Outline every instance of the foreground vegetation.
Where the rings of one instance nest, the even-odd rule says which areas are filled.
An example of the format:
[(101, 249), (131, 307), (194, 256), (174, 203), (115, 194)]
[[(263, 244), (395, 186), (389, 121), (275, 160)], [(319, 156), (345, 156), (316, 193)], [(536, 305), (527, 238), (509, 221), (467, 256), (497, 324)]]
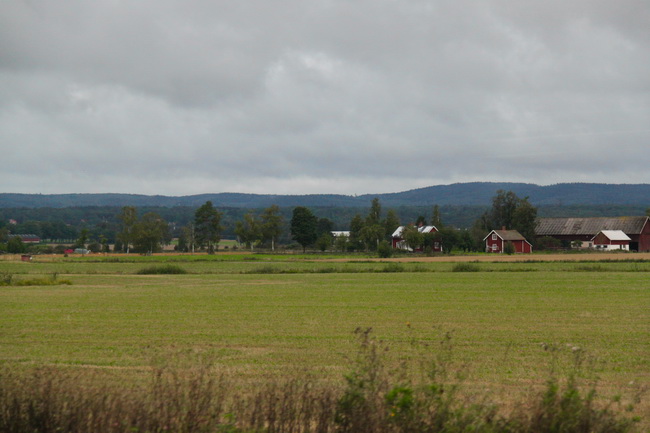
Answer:
[[(632, 431), (641, 418), (621, 415), (621, 397), (614, 398), (607, 404), (596, 404), (596, 389), (580, 390), (575, 375), (579, 370), (582, 357), (576, 353), (573, 372), (563, 381), (551, 374), (544, 389), (523, 401), (520, 407), (505, 412), (484, 396), (466, 394), (462, 388), (462, 372), (450, 369), (450, 336), (440, 341), (434, 351), (418, 351), (415, 358), (404, 357), (399, 369), (390, 372), (382, 356), (388, 348), (372, 337), (369, 330), (358, 330), (360, 350), (342, 387), (302, 378), (291, 377), (265, 383), (248, 392), (237, 389), (227, 377), (204, 364), (189, 369), (171, 368), (154, 368), (147, 386), (112, 387), (87, 375), (51, 368), (39, 369), (30, 375), (20, 375), (8, 370), (0, 370), (0, 430), (14, 433), (43, 432), (228, 432), (465, 432), (541, 433), (548, 432), (593, 432), (614, 433)], [(625, 410), (632, 411), (634, 405), (628, 404)]]
[[(0, 271), (16, 280), (33, 281), (33, 285), (0, 287), (0, 408), (4, 431), (260, 431), (443, 431), (549, 431), (625, 431), (636, 424), (628, 422), (650, 409), (642, 393), (650, 378), (648, 329), (650, 296), (649, 261), (596, 262), (590, 255), (582, 262), (543, 262), (540, 258), (522, 263), (452, 263), (402, 263), (366, 261), (315, 261), (317, 256), (240, 255), (94, 257), (41, 259), (30, 262), (0, 262)], [(71, 285), (45, 286), (36, 281), (56, 275)], [(357, 328), (374, 328), (374, 333), (360, 332), (356, 341), (350, 334)], [(638, 428), (648, 428), (648, 420), (642, 417)]]

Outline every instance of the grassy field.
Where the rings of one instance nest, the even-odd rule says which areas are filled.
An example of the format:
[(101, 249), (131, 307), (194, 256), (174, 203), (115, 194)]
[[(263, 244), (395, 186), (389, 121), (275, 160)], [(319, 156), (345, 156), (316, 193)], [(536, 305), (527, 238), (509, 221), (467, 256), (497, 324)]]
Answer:
[[(50, 275), (72, 281), (70, 286), (0, 286), (0, 362), (11, 369), (50, 365), (116, 372), (124, 379), (135, 378), (150, 367), (173, 358), (174, 362), (209, 362), (238, 380), (252, 382), (290, 375), (310, 375), (341, 382), (358, 347), (353, 332), (357, 328), (368, 328), (389, 347), (386, 357), (393, 365), (424, 350), (435, 352), (450, 334), (454, 366), (467, 372), (467, 385), (476, 389), (491, 389), (507, 401), (545, 382), (552, 367), (569, 370), (577, 358), (584, 362), (583, 378), (596, 380), (604, 395), (634, 392), (650, 383), (650, 262), (566, 262), (476, 263), (472, 272), (454, 272), (454, 262), (406, 263), (319, 261), (317, 257), (245, 255), (162, 257), (36, 259), (32, 262), (0, 261), (0, 275), (12, 275), (14, 281)], [(173, 263), (189, 273), (184, 275), (137, 275), (143, 267)], [(650, 409), (646, 399), (639, 410)]]

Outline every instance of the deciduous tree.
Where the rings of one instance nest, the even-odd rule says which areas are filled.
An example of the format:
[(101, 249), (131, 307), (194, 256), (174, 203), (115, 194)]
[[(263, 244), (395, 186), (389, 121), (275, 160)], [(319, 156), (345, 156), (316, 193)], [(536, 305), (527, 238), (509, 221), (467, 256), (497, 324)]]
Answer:
[(402, 230), (401, 236), (404, 241), (410, 248), (414, 250), (422, 248), (424, 242), (424, 238), (423, 234), (419, 231), (417, 226), (412, 225), (406, 225)]
[(218, 244), (221, 239), (221, 233), (223, 229), (221, 222), (222, 215), (213, 205), (211, 201), (208, 201), (196, 210), (194, 222), (195, 228), (195, 236), (197, 244), (202, 247), (207, 247), (208, 254), (213, 254), (217, 248)]
[(537, 221), (537, 209), (529, 202), (528, 197), (521, 199), (512, 191), (507, 191), (499, 190), (492, 200), (492, 208), (479, 219), (475, 225), (483, 229), (483, 236), (492, 230), (498, 230), (504, 228), (517, 230), (531, 243), (535, 241), (535, 228)]
[(520, 200), (514, 213), (512, 227), (524, 236), (531, 243), (535, 241), (535, 230), (537, 222), (537, 208), (532, 205), (528, 200), (528, 197)]
[(135, 207), (131, 206), (126, 206), (122, 208), (122, 211), (118, 218), (121, 222), (121, 230), (118, 237), (126, 251), (127, 255), (130, 251), (130, 246), (133, 241), (133, 228), (137, 220), (137, 212)]
[(89, 232), (88, 229), (84, 228), (80, 230), (79, 236), (74, 245), (75, 248), (79, 248), (83, 249), (86, 248), (86, 244), (88, 241), (89, 236)]
[(303, 247), (303, 252), (306, 251), (306, 247), (313, 244), (317, 238), (317, 219), (308, 208), (299, 206), (299, 207), (294, 208), (291, 223), (291, 237)]
[(389, 209), (387, 213), (386, 218), (384, 222), (385, 232), (385, 239), (389, 239), (391, 236), (400, 225), (399, 217), (398, 217), (396, 212), (392, 209)]
[(362, 248), (363, 242), (361, 236), (361, 232), (364, 226), (364, 221), (360, 214), (356, 214), (352, 219), (350, 223), (350, 229), (349, 246), (354, 250), (358, 250)]
[(241, 242), (245, 244), (247, 248), (253, 249), (255, 243), (261, 239), (261, 229), (260, 224), (255, 216), (252, 212), (249, 212), (244, 215), (243, 221), (237, 221), (236, 223), (235, 232)]
[(261, 226), (262, 238), (263, 242), (270, 241), (272, 251), (274, 251), (277, 240), (282, 233), (284, 221), (280, 212), (280, 208), (275, 204), (264, 210), (261, 216), (262, 225)]
[(334, 229), (334, 223), (330, 220), (327, 218), (318, 218), (317, 225), (317, 236), (319, 237), (323, 235), (323, 234), (327, 234), (331, 236), (331, 233)]
[(169, 226), (165, 220), (159, 215), (153, 212), (145, 213), (133, 226), (133, 244), (136, 250), (141, 253), (146, 253), (150, 254), (161, 250), (162, 246), (170, 241), (170, 237)]
[(13, 236), (8, 239), (7, 245), (7, 252), (14, 254), (20, 254), (25, 253), (27, 249), (25, 244), (24, 244), (19, 236)]
[(333, 242), (333, 238), (330, 232), (323, 232), (318, 238), (316, 241), (316, 245), (319, 250), (323, 252), (325, 251), (332, 246)]
[(491, 229), (500, 229), (504, 227), (511, 230), (513, 227), (514, 216), (520, 200), (514, 192), (510, 191), (498, 190), (496, 195), (492, 198), (492, 207), (490, 216), (491, 220)]

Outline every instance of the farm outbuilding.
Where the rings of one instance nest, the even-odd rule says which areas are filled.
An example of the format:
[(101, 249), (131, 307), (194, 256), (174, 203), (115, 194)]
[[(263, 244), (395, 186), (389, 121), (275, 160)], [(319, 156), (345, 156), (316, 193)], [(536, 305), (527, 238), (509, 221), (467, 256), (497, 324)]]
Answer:
[(503, 253), (508, 243), (513, 245), (515, 253), (532, 253), (532, 244), (525, 239), (525, 237), (515, 230), (507, 230), (503, 229), (501, 230), (492, 230), (484, 239), (486, 252), (499, 253)]
[(622, 250), (629, 251), (629, 244), (631, 240), (625, 233), (620, 230), (601, 230), (592, 240), (594, 248), (608, 250)]
[(629, 249), (633, 251), (650, 251), (650, 218), (646, 216), (624, 216), (622, 217), (601, 217), (579, 218), (538, 218), (535, 233), (537, 237), (550, 237), (560, 240), (566, 245), (582, 242), (582, 248), (589, 248), (594, 246), (593, 241), (594, 237), (602, 231), (621, 231), (630, 238)]
[(20, 238), (23, 243), (36, 244), (41, 242), (41, 238), (38, 236), (34, 234), (9, 234), (8, 237), (10, 239), (15, 237)]

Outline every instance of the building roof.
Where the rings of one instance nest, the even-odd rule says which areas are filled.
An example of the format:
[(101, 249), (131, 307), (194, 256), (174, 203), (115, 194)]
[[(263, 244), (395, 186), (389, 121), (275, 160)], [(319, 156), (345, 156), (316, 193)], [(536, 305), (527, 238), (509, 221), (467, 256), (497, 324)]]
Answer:
[[(614, 241), (629, 241), (632, 239), (626, 235), (623, 231), (619, 230), (602, 230), (602, 231), (598, 233), (603, 233), (609, 240)], [(597, 234), (594, 238), (598, 236)]]
[(10, 234), (9, 233), (8, 238), (20, 237), (23, 242), (28, 241), (40, 241), (40, 237), (34, 234)]
[[(427, 233), (436, 232), (439, 230), (434, 226), (421, 226), (417, 228), (420, 233)], [(404, 228), (404, 226), (399, 226), (392, 235), (393, 238), (397, 238), (401, 237), (402, 232)]]
[(648, 220), (648, 216), (629, 216), (627, 217), (604, 217), (582, 218), (538, 218), (535, 234), (538, 236), (556, 236), (589, 235), (594, 236), (604, 230), (619, 230), (627, 234), (640, 234)]
[(521, 240), (526, 241), (525, 237), (515, 230), (492, 230), (484, 239), (484, 240), (488, 238), (492, 233), (496, 233), (502, 240), (507, 241), (519, 241)]

